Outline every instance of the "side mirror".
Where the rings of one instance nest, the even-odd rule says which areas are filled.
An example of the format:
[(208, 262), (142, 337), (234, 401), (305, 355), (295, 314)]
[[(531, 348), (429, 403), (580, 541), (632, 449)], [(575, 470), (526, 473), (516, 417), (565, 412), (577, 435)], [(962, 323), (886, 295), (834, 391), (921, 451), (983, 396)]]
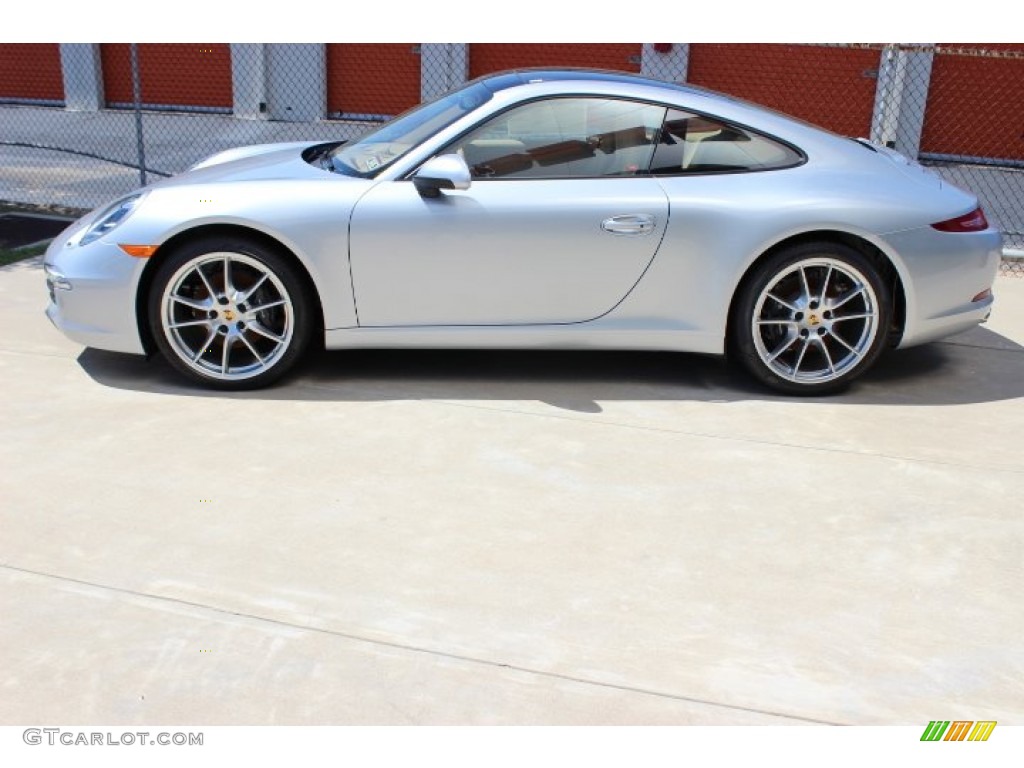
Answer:
[(438, 197), (441, 189), (456, 190), (465, 190), (469, 188), (471, 183), (471, 176), (469, 168), (461, 156), (453, 153), (437, 156), (424, 163), (414, 175), (412, 180), (418, 192), (424, 197)]

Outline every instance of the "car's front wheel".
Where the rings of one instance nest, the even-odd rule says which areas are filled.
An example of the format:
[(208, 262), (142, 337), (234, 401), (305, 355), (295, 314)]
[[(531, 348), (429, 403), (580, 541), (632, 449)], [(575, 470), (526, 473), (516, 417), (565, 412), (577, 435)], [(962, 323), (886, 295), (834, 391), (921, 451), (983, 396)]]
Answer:
[(171, 254), (158, 268), (149, 298), (149, 321), (157, 345), (172, 366), (187, 376), (213, 388), (240, 390), (266, 386), (277, 380), (296, 364), (307, 346), (312, 332), (311, 306), (303, 282), (291, 264), (278, 253), (258, 243), (239, 238), (214, 238), (188, 243)]
[(782, 250), (758, 265), (740, 290), (731, 323), (733, 347), (743, 365), (759, 380), (774, 388), (790, 394), (826, 394), (838, 391), (869, 369), (885, 346), (892, 309), (891, 292), (873, 262), (855, 249), (838, 243), (809, 243)]

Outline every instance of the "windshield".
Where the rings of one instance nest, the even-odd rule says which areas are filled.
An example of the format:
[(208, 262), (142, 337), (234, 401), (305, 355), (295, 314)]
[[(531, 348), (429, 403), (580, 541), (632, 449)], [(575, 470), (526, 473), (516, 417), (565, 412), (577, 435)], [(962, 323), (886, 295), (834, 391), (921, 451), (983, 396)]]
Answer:
[(400, 158), (423, 141), (491, 99), (492, 91), (480, 83), (475, 83), (434, 101), (414, 108), (355, 141), (341, 145), (329, 153), (329, 157), (333, 171), (347, 175), (365, 177), (373, 176)]

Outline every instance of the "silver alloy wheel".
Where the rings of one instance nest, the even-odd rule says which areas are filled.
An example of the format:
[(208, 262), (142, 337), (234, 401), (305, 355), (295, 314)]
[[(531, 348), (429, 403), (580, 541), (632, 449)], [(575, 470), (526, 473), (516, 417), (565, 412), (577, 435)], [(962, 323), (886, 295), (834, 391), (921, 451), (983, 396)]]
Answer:
[(281, 280), (262, 262), (244, 254), (232, 252), (213, 252), (191, 259), (173, 274), (162, 293), (160, 312), (162, 330), (174, 353), (192, 369), (203, 376), (226, 381), (237, 381), (258, 376), (276, 364), (289, 347), (294, 332), (295, 316), (292, 300)]
[(757, 298), (751, 320), (754, 345), (762, 363), (778, 376), (793, 383), (816, 384), (834, 381), (848, 373), (867, 355), (879, 332), (880, 318), (879, 302), (871, 283), (862, 273), (845, 261), (831, 258), (809, 258), (789, 265), (773, 276)]

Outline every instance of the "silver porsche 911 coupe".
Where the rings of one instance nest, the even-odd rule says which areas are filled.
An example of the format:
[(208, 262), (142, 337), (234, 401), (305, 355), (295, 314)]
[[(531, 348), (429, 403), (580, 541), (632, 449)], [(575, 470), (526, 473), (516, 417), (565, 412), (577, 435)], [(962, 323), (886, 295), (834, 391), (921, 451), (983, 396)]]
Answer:
[(611, 72), (524, 70), (488, 76), (406, 114), (352, 142), (264, 144), (222, 152), (171, 178), (135, 192), (82, 218), (56, 239), (44, 256), (52, 322), (74, 341), (101, 349), (146, 355), (158, 350), (182, 373), (212, 388), (239, 389), (266, 386), (286, 374), (314, 342), (333, 348), (517, 348), (669, 350), (731, 355), (764, 384), (794, 395), (836, 392), (868, 369), (886, 347), (915, 345), (961, 331), (987, 319), (1000, 255), (1001, 235), (989, 226), (977, 200), (888, 148), (833, 134), (763, 108), (706, 90)]

